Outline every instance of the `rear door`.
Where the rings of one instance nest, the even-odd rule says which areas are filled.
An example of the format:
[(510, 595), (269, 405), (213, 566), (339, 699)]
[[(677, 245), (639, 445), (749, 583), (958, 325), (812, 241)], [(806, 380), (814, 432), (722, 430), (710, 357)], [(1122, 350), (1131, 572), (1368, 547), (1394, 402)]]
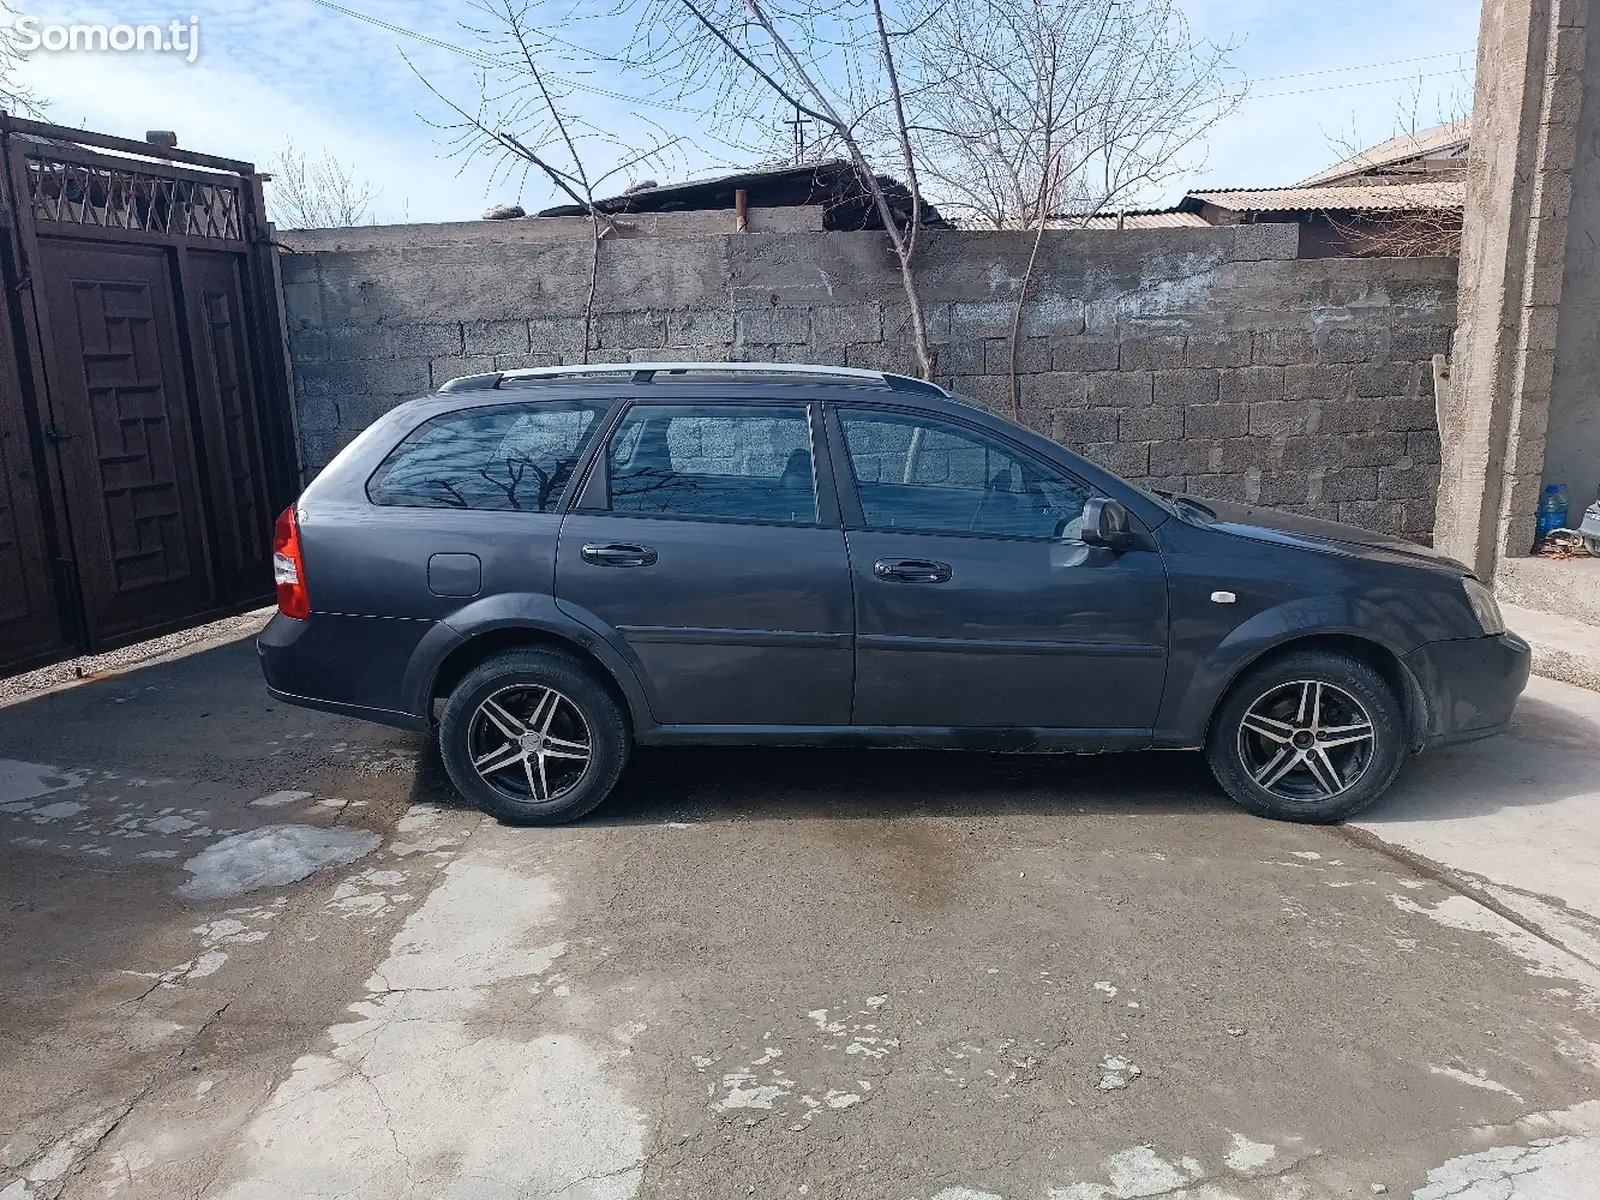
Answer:
[(753, 401), (748, 403), (635, 403), (621, 416), (596, 462), (596, 475), (561, 528), (556, 571), (556, 600), (576, 618), (626, 644), (643, 674), (653, 714), (663, 725), (846, 726), (851, 718), (852, 616), (849, 571), (831, 481), (824, 474), (819, 506), (820, 410), (814, 403)]
[(1156, 551), (1113, 552), (1084, 545), (1077, 537), (1084, 506), (1095, 490), (1085, 481), (978, 427), (918, 412), (841, 407), (834, 424), (856, 607), (857, 650), (854, 724), (868, 726), (1113, 730), (1134, 734), (1152, 729), (1163, 690), (1167, 639), (1167, 590), (1162, 560)]

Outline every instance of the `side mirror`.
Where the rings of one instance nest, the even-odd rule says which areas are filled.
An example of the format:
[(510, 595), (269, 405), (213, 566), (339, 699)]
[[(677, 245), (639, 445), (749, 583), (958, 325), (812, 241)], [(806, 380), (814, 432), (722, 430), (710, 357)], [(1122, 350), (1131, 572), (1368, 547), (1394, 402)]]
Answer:
[(1118, 550), (1136, 548), (1142, 541), (1134, 531), (1130, 514), (1122, 502), (1106, 497), (1096, 497), (1088, 500), (1083, 513), (1080, 540), (1087, 545)]

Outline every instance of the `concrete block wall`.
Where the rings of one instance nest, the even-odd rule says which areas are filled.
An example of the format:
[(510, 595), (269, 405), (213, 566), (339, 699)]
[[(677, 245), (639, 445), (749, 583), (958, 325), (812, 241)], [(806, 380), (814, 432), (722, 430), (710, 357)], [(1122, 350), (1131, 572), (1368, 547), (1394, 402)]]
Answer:
[[(1294, 225), (1112, 232), (1064, 231), (1048, 235), (1026, 310), (1020, 354), (1021, 421), (1138, 483), (1219, 498), (1252, 501), (1426, 540), (1431, 535), (1439, 453), (1429, 357), (1447, 350), (1454, 321), (1455, 265), (1449, 260), (1298, 260)], [(299, 234), (282, 266), (303, 458), (308, 475), (386, 408), (457, 376), (519, 366), (581, 361), (590, 245), (580, 235), (538, 236), (522, 224), (503, 240), (432, 236), (425, 225), (354, 248), (327, 248), (335, 234)], [(796, 361), (912, 372), (904, 297), (883, 238), (869, 233), (770, 232), (626, 237), (603, 244), (590, 361), (707, 360)], [(963, 232), (931, 235), (920, 267), (920, 291), (939, 362), (939, 382), (997, 412), (1007, 413), (1010, 310), (1030, 250), (1028, 234)]]

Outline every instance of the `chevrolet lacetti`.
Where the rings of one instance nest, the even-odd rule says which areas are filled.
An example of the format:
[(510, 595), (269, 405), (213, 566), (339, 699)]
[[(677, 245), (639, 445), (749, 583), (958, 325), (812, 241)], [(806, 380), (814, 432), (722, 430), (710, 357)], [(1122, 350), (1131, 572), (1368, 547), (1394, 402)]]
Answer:
[(463, 378), (388, 412), (343, 450), (279, 519), (275, 536), (279, 610), (258, 640), (268, 688), (284, 701), (436, 734), (448, 776), (477, 806), (507, 822), (550, 823), (577, 819), (607, 798), (633, 745), (923, 746), (1048, 753), (1202, 748), (1221, 787), (1248, 811), (1293, 821), (1334, 822), (1370, 804), (1390, 786), (1408, 753), (1504, 729), (1529, 673), (1529, 646), (1505, 629), (1492, 594), (1464, 567), (1417, 544), (1303, 516), (1141, 489), (1042, 437), (916, 379), (870, 371), (764, 364), (630, 364), (506, 371)]

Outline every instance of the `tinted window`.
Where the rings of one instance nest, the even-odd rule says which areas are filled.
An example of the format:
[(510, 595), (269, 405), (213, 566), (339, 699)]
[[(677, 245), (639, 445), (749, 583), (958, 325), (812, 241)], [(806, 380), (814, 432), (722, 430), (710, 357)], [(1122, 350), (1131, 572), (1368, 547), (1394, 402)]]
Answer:
[(731, 519), (794, 523), (815, 523), (816, 509), (809, 425), (805, 407), (640, 405), (631, 409), (612, 436), (609, 451), (611, 506), (614, 511), (674, 515), (697, 519)]
[(436, 417), (419, 427), (394, 449), (368, 484), (371, 501), (381, 505), (543, 512), (553, 510), (608, 405), (573, 402), (461, 411)]
[(1014, 451), (990, 436), (933, 419), (887, 413), (845, 411), (840, 416), (866, 524), (870, 528), (1045, 538), (1078, 536), (1083, 508), (1093, 491), (1085, 484)]

